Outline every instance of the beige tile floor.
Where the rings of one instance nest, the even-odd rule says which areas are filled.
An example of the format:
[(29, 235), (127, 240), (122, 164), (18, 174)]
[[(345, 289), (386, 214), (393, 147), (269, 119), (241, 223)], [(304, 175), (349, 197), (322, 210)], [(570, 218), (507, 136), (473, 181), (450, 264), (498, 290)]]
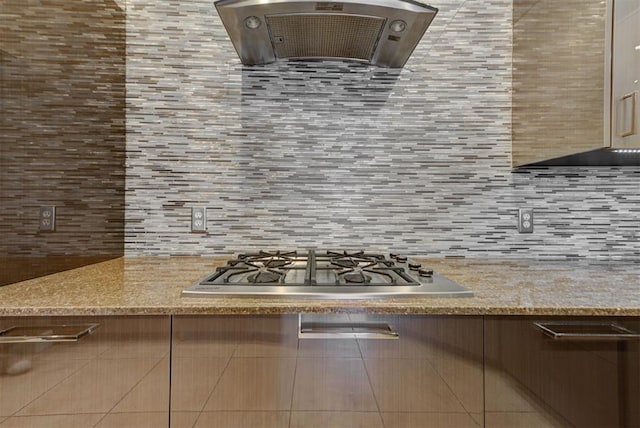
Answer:
[(229, 358), (202, 358), (175, 358), (173, 365), (173, 374), (172, 397), (171, 402), (172, 410), (179, 411), (202, 411), (210, 396), (218, 382), (229, 361)]
[(160, 360), (134, 387), (127, 392), (111, 411), (117, 413), (154, 412), (165, 412), (169, 405), (169, 394), (165, 387), (169, 384), (169, 358), (165, 357)]
[(205, 406), (204, 411), (267, 410), (290, 410), (296, 362), (296, 358), (232, 358), (222, 375)]
[(100, 413), (107, 413), (159, 362), (157, 358), (138, 358), (134, 359), (119, 359), (93, 360), (79, 370), (39, 397), (18, 412), (17, 416), (38, 415)]
[(175, 411), (171, 413), (171, 428), (193, 428), (193, 427), (201, 414), (200, 412), (187, 412)]
[(303, 412), (295, 411), (291, 413), (290, 428), (324, 428), (328, 427), (337, 428), (384, 428), (380, 414), (377, 412)]
[(459, 400), (435, 370), (427, 359), (366, 359), (365, 363), (377, 401), (382, 412), (449, 412), (466, 413)]
[(382, 417), (385, 428), (408, 428), (415, 427), (444, 428), (476, 428), (479, 426), (473, 418), (468, 413), (445, 413), (431, 412), (427, 413), (423, 412), (383, 412)]
[(257, 412), (247, 411), (237, 411), (233, 412), (227, 411), (222, 411), (218, 412), (202, 412), (193, 428), (209, 428), (213, 427), (236, 428), (284, 428), (289, 426), (289, 412), (285, 411), (275, 411), (269, 412), (261, 411)]
[[(452, 353), (445, 362), (411, 358), (361, 358), (357, 358), (358, 342), (346, 341), (301, 343), (297, 357), (288, 357), (290, 350), (283, 353), (287, 357), (239, 357), (212, 344), (213, 350), (201, 345), (195, 348), (197, 357), (175, 357), (173, 364), (174, 382), (172, 428), (225, 427), (282, 427), (286, 428), (327, 427), (405, 428), (410, 427), (480, 427), (483, 420), (472, 391), (468, 389), (468, 380), (478, 374), (478, 363)], [(142, 428), (164, 426), (167, 422), (168, 397), (162, 393), (168, 382), (169, 358), (161, 347), (155, 350), (160, 356), (151, 357), (149, 351), (128, 343), (117, 352), (110, 346), (101, 345), (85, 352), (83, 359), (63, 348), (35, 358), (32, 370), (20, 376), (4, 376), (0, 384), (0, 428), (23, 427), (27, 428), (84, 427), (104, 428), (134, 426)], [(515, 382), (497, 372), (486, 373), (487, 393), (493, 398), (487, 401), (487, 427), (558, 427), (560, 423), (544, 413)], [(252, 346), (244, 349), (267, 349), (266, 355), (275, 355), (273, 343), (262, 347)], [(77, 357), (65, 361), (53, 356), (54, 352)], [(100, 385), (99, 393), (85, 394), (93, 385)]]
[[(17, 345), (2, 350), (13, 358), (20, 358), (30, 361), (31, 369), (18, 375), (0, 375), (0, 427), (51, 428), (59, 427), (74, 428), (121, 426), (166, 426), (168, 422), (168, 412), (169, 390), (168, 385), (169, 325), (167, 317), (149, 319), (124, 317), (123, 319), (105, 318), (99, 319), (100, 326), (95, 333), (84, 337), (76, 343), (61, 343), (41, 345)], [(66, 324), (84, 323), (79, 319), (57, 320), (53, 323)], [(123, 412), (132, 409), (136, 412), (128, 413)]]
[(483, 361), (451, 353), (450, 353), (440, 358), (432, 358), (429, 360), (432, 364), (435, 370), (457, 398), (465, 410), (471, 413), (477, 413), (482, 414), (484, 410), (484, 404), (482, 395), (477, 394), (477, 390), (482, 390), (484, 385), (482, 376), (480, 375), (483, 371)]
[(123, 428), (127, 427), (136, 428), (149, 428), (166, 427), (168, 423), (167, 412), (150, 412), (116, 413), (112, 412), (104, 416), (96, 426), (95, 424), (95, 428)]
[[(482, 365), (465, 357), (451, 354), (452, 361), (433, 363), (426, 358), (416, 358), (428, 349), (417, 331), (414, 338), (401, 345), (396, 341), (372, 341), (323, 339), (297, 341), (297, 331), (270, 333), (270, 329), (280, 327), (274, 323), (245, 336), (246, 343), (238, 343), (235, 349), (230, 342), (226, 349), (234, 349), (231, 354), (224, 353), (225, 358), (211, 359), (199, 357), (205, 355), (220, 355), (220, 344), (211, 344), (202, 338), (188, 339), (178, 343), (181, 358), (174, 358), (174, 376), (186, 379), (180, 387), (174, 386), (172, 392), (172, 406), (174, 410), (191, 411), (199, 415), (194, 427), (264, 427), (273, 428), (332, 427), (403, 428), (431, 426), (454, 427), (477, 427), (482, 425), (482, 396), (475, 397), (470, 388), (482, 386)], [(191, 349), (197, 357), (185, 358)], [(448, 357), (444, 352), (432, 354), (442, 358)], [(172, 426), (181, 426), (173, 416)], [(471, 386), (465, 385), (471, 379)]]
[(349, 411), (377, 411), (378, 407), (362, 360), (350, 358), (299, 358), (297, 363), (294, 392), (293, 397), (292, 410)]
[(531, 427), (550, 428), (562, 427), (567, 425), (545, 410), (510, 376), (489, 366), (485, 370), (486, 413), (485, 418), (487, 426), (499, 428), (527, 428)]
[(324, 340), (300, 340), (299, 343), (297, 355), (300, 358), (361, 358), (361, 354), (360, 349), (356, 340), (334, 339), (328, 339)]
[[(482, 384), (482, 366), (472, 358), (442, 350), (432, 351), (420, 331), (405, 331), (405, 341), (321, 340), (298, 340), (296, 329), (286, 328), (278, 319), (262, 324), (247, 319), (240, 332), (236, 323), (222, 323), (210, 331), (194, 331), (193, 325), (176, 332), (171, 363), (166, 340), (139, 341), (134, 337), (114, 336), (113, 340), (88, 341), (82, 348), (54, 347), (35, 356), (33, 370), (22, 375), (0, 378), (0, 428), (15, 427), (151, 427), (166, 426), (168, 419), (168, 367), (173, 369), (171, 428), (223, 427), (262, 428), (342, 427), (401, 428), (432, 426), (470, 427), (482, 425), (482, 397), (475, 393)], [(496, 376), (489, 379), (488, 390), (506, 404), (492, 410), (486, 419), (499, 426), (524, 426), (528, 423), (548, 423), (524, 395), (518, 395), (516, 386)]]
[(39, 416), (17, 417), (11, 417), (4, 421), (0, 426), (3, 428), (81, 428), (94, 427), (104, 415), (98, 414), (77, 414), (75, 415), (47, 415)]
[(486, 423), (488, 427), (503, 428), (529, 428), (533, 427), (540, 428), (552, 428), (566, 426), (557, 423), (544, 414), (536, 412), (486, 412)]
[(89, 363), (89, 360), (55, 360), (51, 359), (32, 362), (32, 369), (24, 374), (15, 376), (1, 375), (0, 381), (0, 416), (11, 416), (22, 409), (25, 405), (31, 402), (54, 387)]

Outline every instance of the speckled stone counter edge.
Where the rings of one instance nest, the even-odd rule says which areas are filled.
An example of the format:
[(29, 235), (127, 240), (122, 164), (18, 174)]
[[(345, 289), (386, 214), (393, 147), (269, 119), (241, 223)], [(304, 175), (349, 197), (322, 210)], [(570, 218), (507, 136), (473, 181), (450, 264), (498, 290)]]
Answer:
[(224, 262), (222, 258), (188, 257), (123, 257), (5, 286), (0, 288), (0, 316), (27, 316), (228, 315), (312, 313), (360, 313), (428, 315), (466, 315), (633, 316), (640, 316), (640, 268), (635, 264), (552, 263), (532, 261), (421, 259), (439, 272), (471, 289), (476, 296), (468, 298), (390, 298), (366, 300), (250, 297), (182, 298), (182, 290)]
[(0, 308), (0, 316), (130, 316), (187, 315), (270, 315), (308, 313), (360, 313), (406, 315), (483, 316), (499, 315), (522, 316), (534, 315), (543, 316), (640, 316), (640, 308), (616, 308), (594, 307), (568, 308), (564, 307), (546, 308), (500, 307), (444, 307), (388, 305), (384, 306), (348, 306), (337, 303), (314, 305), (271, 305), (267, 304), (248, 306), (239, 305), (231, 307), (216, 306), (213, 304), (189, 307), (52, 307)]

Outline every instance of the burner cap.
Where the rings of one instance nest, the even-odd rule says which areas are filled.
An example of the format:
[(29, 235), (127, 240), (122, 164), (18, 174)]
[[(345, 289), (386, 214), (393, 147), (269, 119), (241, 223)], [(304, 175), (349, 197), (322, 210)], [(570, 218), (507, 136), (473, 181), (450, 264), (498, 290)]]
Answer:
[(254, 283), (271, 283), (276, 282), (280, 279), (280, 275), (272, 272), (259, 272), (249, 276), (247, 281)]
[(420, 269), (418, 272), (421, 277), (432, 277), (434, 272), (432, 269)]
[(365, 283), (370, 281), (369, 277), (361, 273), (351, 273), (343, 275), (345, 282), (350, 283)]
[(352, 259), (337, 259), (330, 262), (334, 265), (345, 268), (351, 268), (356, 267), (358, 266), (358, 262)]

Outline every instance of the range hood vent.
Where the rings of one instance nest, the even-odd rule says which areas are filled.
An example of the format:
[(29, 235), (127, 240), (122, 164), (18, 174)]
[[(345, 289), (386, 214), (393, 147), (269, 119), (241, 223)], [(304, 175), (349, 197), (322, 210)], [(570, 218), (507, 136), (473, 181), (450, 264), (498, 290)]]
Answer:
[(393, 0), (322, 2), (303, 0), (218, 0), (215, 5), (242, 63), (248, 65), (266, 64), (281, 59), (337, 58), (355, 60), (383, 67), (400, 68), (404, 65), (436, 15), (438, 9), (410, 0)]

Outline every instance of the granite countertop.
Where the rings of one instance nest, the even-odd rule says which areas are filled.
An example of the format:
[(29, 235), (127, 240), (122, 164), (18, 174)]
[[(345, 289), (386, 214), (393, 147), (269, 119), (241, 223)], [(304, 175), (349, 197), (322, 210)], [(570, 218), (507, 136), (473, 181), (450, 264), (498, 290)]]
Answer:
[(5, 286), (0, 288), (0, 315), (131, 315), (154, 314), (264, 314), (310, 312), (355, 312), (417, 314), (511, 315), (611, 315), (640, 316), (640, 267), (630, 263), (549, 262), (452, 259), (417, 259), (442, 274), (472, 290), (476, 296), (469, 298), (442, 298), (422, 297), (357, 300), (328, 300), (296, 298), (258, 297), (181, 298), (181, 291), (223, 263), (226, 258), (186, 257), (123, 257)]

